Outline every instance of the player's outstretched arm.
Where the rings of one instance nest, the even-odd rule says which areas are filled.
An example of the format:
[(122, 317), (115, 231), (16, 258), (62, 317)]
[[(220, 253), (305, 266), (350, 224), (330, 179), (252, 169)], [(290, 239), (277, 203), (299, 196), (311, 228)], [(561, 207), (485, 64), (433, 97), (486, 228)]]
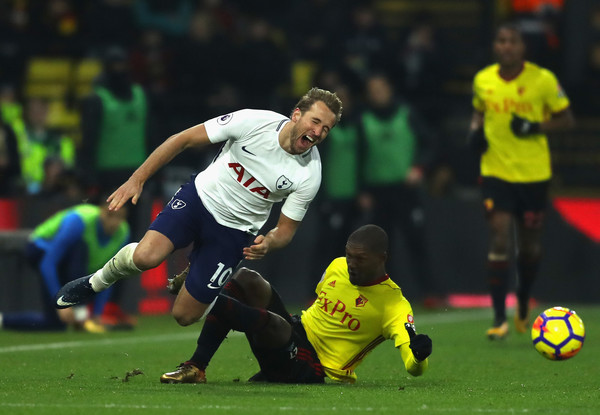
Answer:
[(410, 323), (405, 323), (405, 328), (410, 338), (410, 342), (401, 345), (400, 350), (407, 372), (414, 376), (419, 376), (424, 373), (428, 366), (428, 361), (427, 359), (432, 352), (432, 342), (428, 335), (422, 334), (416, 334), (413, 327)]
[(259, 235), (254, 239), (254, 244), (243, 249), (244, 258), (250, 260), (256, 260), (261, 259), (270, 251), (284, 247), (290, 242), (295, 234), (297, 229), (301, 222), (292, 220), (283, 214), (281, 214), (276, 227), (270, 230), (265, 236)]
[(191, 147), (203, 147), (210, 143), (204, 124), (200, 124), (183, 131), (170, 137), (166, 140), (152, 152), (140, 167), (134, 172), (130, 178), (113, 193), (109, 197), (107, 200), (110, 210), (117, 210), (125, 204), (130, 198), (133, 204), (136, 204), (142, 192), (145, 182), (161, 168), (173, 159), (173, 158), (184, 150)]

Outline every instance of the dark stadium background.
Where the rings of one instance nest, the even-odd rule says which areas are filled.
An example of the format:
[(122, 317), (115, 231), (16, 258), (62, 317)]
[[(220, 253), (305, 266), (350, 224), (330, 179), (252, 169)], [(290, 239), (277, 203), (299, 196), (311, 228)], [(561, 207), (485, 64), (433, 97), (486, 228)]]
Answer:
[[(442, 152), (426, 189), (427, 235), (435, 280), (450, 293), (485, 294), (486, 228), (479, 199), (476, 164), (465, 155), (464, 142), (471, 112), (470, 89), (474, 72), (492, 62), (491, 45), (495, 22), (513, 16), (530, 25), (528, 58), (555, 71), (571, 101), (577, 121), (576, 131), (550, 137), (555, 175), (552, 184), (552, 198), (544, 238), (545, 255), (533, 296), (542, 301), (596, 301), (600, 292), (600, 114), (600, 0), (567, 0), (558, 12), (533, 15), (512, 9), (520, 1), (482, 0), (385, 0), (374, 1), (318, 0), (291, 2), (216, 0), (96, 0), (0, 0), (0, 89), (2, 102), (13, 94), (16, 104), (32, 96), (42, 96), (52, 101), (51, 124), (80, 140), (79, 104), (90, 89), (104, 50), (115, 43), (128, 51), (135, 81), (141, 83), (150, 97), (153, 128), (148, 138), (154, 147), (171, 134), (222, 113), (246, 107), (267, 108), (286, 114), (302, 92), (314, 85), (328, 88), (331, 76), (341, 76), (360, 102), (360, 63), (380, 67), (395, 76), (402, 95), (418, 104), (439, 135)], [(19, 193), (3, 195), (0, 204), (0, 266), (2, 270), (1, 310), (6, 311), (38, 306), (40, 285), (18, 255), (29, 229), (50, 212), (66, 205), (64, 199), (41, 200)], [(312, 288), (320, 276), (312, 266), (319, 254), (314, 247), (321, 227), (313, 206), (290, 246), (258, 263), (249, 263), (273, 282), (286, 301), (302, 304), (310, 300)], [(148, 186), (138, 220), (141, 227), (148, 226), (152, 212), (170, 197), (180, 180), (209, 162), (214, 152), (181, 155)], [(181, 269), (186, 260), (181, 253), (150, 277), (125, 282), (131, 312), (140, 304), (144, 312), (163, 312), (170, 300), (163, 288), (164, 277)], [(437, 46), (435, 60), (429, 72), (420, 73), (420, 83), (411, 84), (402, 68), (407, 37), (416, 24), (425, 22), (435, 29)], [(402, 275), (392, 275), (410, 299), (422, 296), (410, 272), (410, 260), (402, 248), (391, 259)], [(376, 18), (376, 25), (361, 33), (351, 19), (357, 7), (369, 8)], [(69, 76), (53, 78), (50, 71), (31, 69), (38, 63), (67, 62)], [(191, 41), (190, 26), (210, 41), (201, 48)], [(270, 226), (278, 211), (274, 209)]]

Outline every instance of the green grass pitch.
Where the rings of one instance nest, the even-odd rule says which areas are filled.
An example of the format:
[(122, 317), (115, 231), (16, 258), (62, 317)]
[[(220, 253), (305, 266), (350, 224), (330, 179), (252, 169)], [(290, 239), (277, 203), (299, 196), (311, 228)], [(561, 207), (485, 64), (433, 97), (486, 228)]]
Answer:
[[(257, 371), (257, 364), (250, 352), (243, 335), (236, 333), (229, 336), (209, 367), (207, 373), (208, 383), (204, 385), (162, 385), (158, 379), (161, 374), (172, 369), (191, 355), (200, 326), (181, 328), (168, 316), (142, 318), (137, 330), (96, 335), (81, 333), (24, 333), (0, 331), (0, 414), (166, 414), (200, 413), (205, 414), (343, 414), (350, 413), (401, 414), (600, 414), (600, 306), (560, 304), (575, 309), (586, 324), (586, 340), (582, 351), (569, 361), (555, 362), (546, 360), (534, 350), (529, 336), (513, 333), (502, 342), (490, 342), (484, 335), (491, 318), (491, 310), (447, 310), (433, 311), (415, 310), (418, 331), (431, 335), (434, 347), (429, 370), (423, 377), (413, 378), (405, 372), (399, 355), (390, 342), (383, 342), (358, 369), (358, 382), (354, 385), (340, 385), (329, 382), (324, 385), (249, 384), (246, 380)], [(534, 312), (539, 312), (548, 307), (540, 306)]]

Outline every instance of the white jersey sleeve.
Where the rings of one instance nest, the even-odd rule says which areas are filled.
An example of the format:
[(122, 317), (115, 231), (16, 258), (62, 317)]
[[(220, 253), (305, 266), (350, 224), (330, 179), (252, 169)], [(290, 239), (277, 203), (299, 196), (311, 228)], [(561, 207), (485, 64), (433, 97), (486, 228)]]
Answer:
[(229, 140), (237, 140), (250, 133), (256, 125), (256, 121), (254, 117), (252, 117), (253, 110), (244, 109), (231, 113), (219, 116), (204, 122), (205, 127), (208, 135), (209, 140), (213, 143), (217, 143)]

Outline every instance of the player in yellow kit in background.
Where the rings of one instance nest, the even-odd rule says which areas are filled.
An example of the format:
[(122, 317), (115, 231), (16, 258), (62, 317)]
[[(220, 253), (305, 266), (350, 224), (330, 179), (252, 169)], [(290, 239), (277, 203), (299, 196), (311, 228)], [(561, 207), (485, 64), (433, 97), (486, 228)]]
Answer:
[(299, 316), (291, 316), (273, 287), (257, 272), (244, 268), (236, 272), (224, 288), (207, 317), (198, 342), (198, 348), (191, 360), (183, 363), (177, 371), (164, 374), (161, 378), (162, 383), (206, 383), (205, 370), (212, 357), (230, 330), (244, 331), (261, 370), (249, 380), (294, 383), (323, 383), (325, 376), (337, 381), (352, 383), (356, 381), (355, 369), (374, 348), (385, 340), (392, 340), (399, 350), (406, 369), (413, 376), (420, 376), (428, 368), (428, 357), (432, 351), (432, 341), (426, 334), (415, 334), (412, 308), (397, 284), (390, 279), (385, 270), (385, 263), (387, 259), (388, 237), (384, 230), (374, 225), (366, 225), (351, 233), (346, 245), (346, 256), (334, 259), (326, 270), (316, 288), (317, 300)]
[[(476, 74), (473, 84), (473, 103), (474, 111), (471, 122), (468, 142), (472, 149), (481, 156), (482, 195), (490, 232), (490, 241), (488, 255), (488, 278), (494, 311), (494, 323), (486, 335), (491, 339), (504, 338), (508, 333), (505, 304), (509, 278), (511, 253), (516, 249), (518, 278), (517, 283), (517, 308), (514, 318), (516, 332), (526, 332), (529, 325), (529, 311), (528, 306), (532, 284), (538, 271), (541, 255), (541, 233), (550, 180), (552, 175), (549, 150), (546, 133), (572, 127), (574, 123), (569, 101), (553, 72), (524, 60), (525, 44), (518, 28), (510, 23), (501, 25), (496, 32), (493, 47), (498, 62), (483, 69)], [(511, 234), (512, 224), (516, 224), (517, 247), (513, 246)]]

